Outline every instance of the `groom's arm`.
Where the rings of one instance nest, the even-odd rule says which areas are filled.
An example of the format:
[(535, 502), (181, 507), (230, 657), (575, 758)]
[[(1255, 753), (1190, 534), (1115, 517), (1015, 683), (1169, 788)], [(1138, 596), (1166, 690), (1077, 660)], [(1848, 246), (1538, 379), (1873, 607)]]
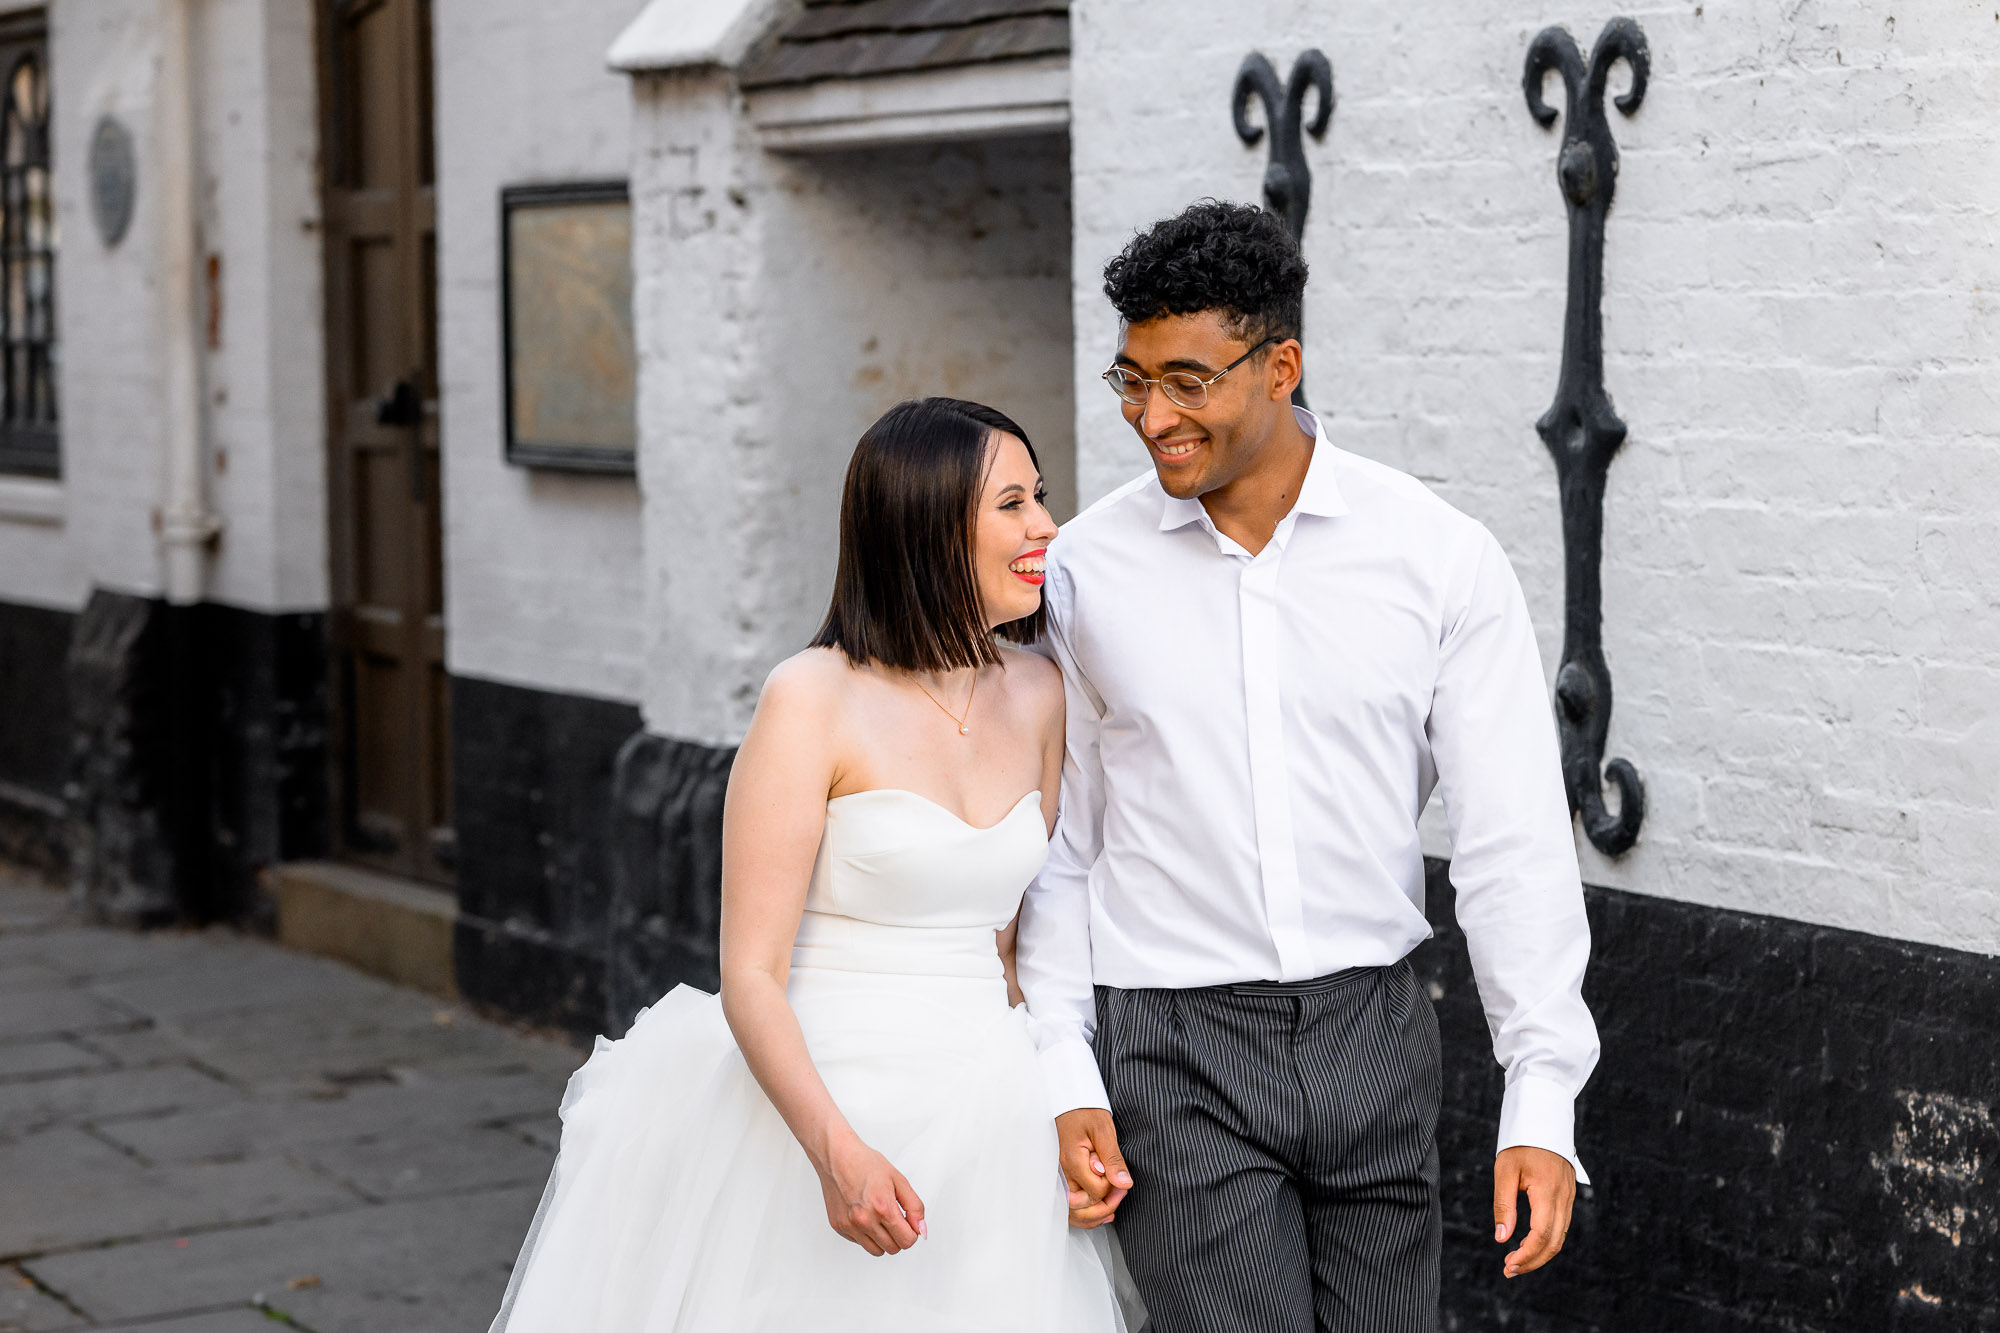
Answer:
[(1071, 1225), (1094, 1228), (1110, 1220), (1132, 1182), (1119, 1151), (1107, 1097), (1090, 1045), (1095, 1023), (1091, 964), (1089, 875), (1100, 854), (1104, 797), (1099, 745), (1103, 704), (1076, 661), (1068, 631), (1068, 584), (1059, 560), (1051, 562), (1045, 591), (1048, 631), (1043, 645), (1059, 665), (1064, 682), (1066, 713), (1059, 817), (1044, 867), (1024, 897), (1017, 940), (1017, 976), (1026, 1001), (1058, 1136), (1059, 1166), (1068, 1183)]
[(1481, 528), (1461, 556), (1443, 639), (1428, 733), (1454, 839), (1451, 878), (1496, 1057), (1507, 1073), (1496, 1161), (1496, 1220), (1511, 1235), (1516, 1177), (1529, 1189), (1535, 1233), (1509, 1263), (1510, 1273), (1540, 1266), (1560, 1247), (1568, 1213), (1569, 1171), (1529, 1149), (1564, 1158), (1579, 1182), (1588, 1183), (1575, 1151), (1573, 1101), (1598, 1061), (1597, 1031), (1580, 993), (1590, 946), (1567, 796), (1563, 786), (1554, 722), (1534, 636), (1518, 581), (1495, 540)]
[(1069, 603), (1066, 571), (1052, 561), (1046, 585), (1046, 643), (1061, 671), (1065, 697), (1065, 733), (1059, 814), (1044, 867), (1027, 890), (1022, 905), (1017, 942), (1017, 976), (1028, 1007), (1052, 1115), (1080, 1108), (1108, 1108), (1109, 1103), (1090, 1045), (1095, 1026), (1090, 943), (1089, 876), (1101, 849), (1103, 789), (1099, 747), (1103, 703), (1076, 664), (1067, 629)]

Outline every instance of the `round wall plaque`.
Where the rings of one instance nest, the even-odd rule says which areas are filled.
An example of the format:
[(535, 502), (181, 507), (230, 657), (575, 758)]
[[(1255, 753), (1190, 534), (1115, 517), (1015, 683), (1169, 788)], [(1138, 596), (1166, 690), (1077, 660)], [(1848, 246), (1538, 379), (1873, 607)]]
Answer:
[(132, 220), (136, 190), (136, 160), (131, 135), (122, 122), (107, 113), (98, 120), (91, 139), (88, 157), (91, 211), (100, 236), (106, 246), (116, 246), (123, 238)]

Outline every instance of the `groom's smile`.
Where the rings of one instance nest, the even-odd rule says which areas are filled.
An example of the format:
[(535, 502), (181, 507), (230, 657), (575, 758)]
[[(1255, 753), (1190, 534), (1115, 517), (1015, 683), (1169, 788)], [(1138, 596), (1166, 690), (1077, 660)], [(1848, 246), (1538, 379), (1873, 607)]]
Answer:
[(1215, 309), (1164, 315), (1125, 324), (1117, 357), (1105, 376), (1120, 399), (1123, 416), (1144, 442), (1163, 489), (1175, 498), (1219, 500), (1247, 473), (1256, 473), (1274, 439), (1298, 444), (1288, 396), (1297, 374), (1297, 343), (1286, 340), (1264, 355), (1275, 340), (1249, 333)]

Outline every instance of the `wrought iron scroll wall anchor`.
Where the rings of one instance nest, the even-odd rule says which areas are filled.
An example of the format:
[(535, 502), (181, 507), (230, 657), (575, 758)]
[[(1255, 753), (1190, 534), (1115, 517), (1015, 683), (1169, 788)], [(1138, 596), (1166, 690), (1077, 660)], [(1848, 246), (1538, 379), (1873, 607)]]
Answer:
[[(1597, 850), (1616, 857), (1634, 846), (1644, 814), (1644, 789), (1635, 767), (1624, 758), (1603, 761), (1612, 704), (1611, 678), (1601, 645), (1603, 501), (1609, 464), (1628, 433), (1604, 389), (1601, 307), (1604, 236), (1620, 160), (1604, 106), (1609, 68), (1622, 58), (1631, 72), (1631, 85), (1614, 103), (1628, 117), (1638, 109), (1647, 87), (1650, 51), (1639, 24), (1620, 16), (1605, 24), (1587, 65), (1571, 35), (1560, 27), (1547, 27), (1534, 38), (1527, 51), (1523, 87), (1529, 111), (1544, 129), (1553, 125), (1559, 112), (1543, 100), (1544, 77), (1558, 71), (1566, 92), (1557, 176), (1568, 214), (1568, 289), (1559, 380), (1554, 400), (1535, 427), (1556, 463), (1565, 546), (1566, 620), (1561, 664), (1554, 687), (1562, 766), (1571, 806)], [(1613, 814), (1603, 797), (1606, 780), (1618, 790), (1618, 810)]]
[[(1296, 58), (1287, 81), (1282, 84), (1268, 58), (1256, 51), (1246, 56), (1238, 71), (1232, 93), (1232, 118), (1236, 132), (1247, 146), (1254, 146), (1269, 135), (1268, 158), (1263, 181), (1263, 197), (1267, 210), (1283, 219), (1295, 241), (1301, 241), (1311, 193), (1311, 173), (1303, 150), (1302, 133), (1323, 140), (1335, 107), (1332, 68), (1326, 56), (1317, 49), (1307, 49)], [(1254, 95), (1263, 102), (1265, 125), (1253, 125), (1248, 118), (1249, 102)], [(1318, 94), (1311, 122), (1305, 121), (1305, 97), (1310, 90)], [(1294, 392), (1293, 401), (1301, 407), (1307, 405), (1302, 382)]]

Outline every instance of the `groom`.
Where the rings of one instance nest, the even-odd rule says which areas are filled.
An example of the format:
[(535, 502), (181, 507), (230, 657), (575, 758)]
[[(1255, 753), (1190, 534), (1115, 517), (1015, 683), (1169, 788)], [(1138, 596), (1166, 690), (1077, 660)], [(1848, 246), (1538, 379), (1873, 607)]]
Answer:
[(1069, 523), (1047, 553), (1047, 625), (1068, 693), (1067, 747), (1058, 835), (1022, 910), (1018, 972), (1034, 1016), (1076, 1225), (1112, 1219), (1155, 1333), (1430, 1333), (1438, 1323), (1440, 1061), (1436, 1019), (1407, 957), (1429, 934), (1417, 818), (1436, 786), (1454, 829), (1457, 906), (1506, 1085), (1494, 1170), (1495, 1241), (1514, 1238), (1518, 1194), (1528, 1194), (1533, 1228), (1503, 1260), (1508, 1277), (1539, 1268), (1561, 1249), (1578, 1179), (1571, 1104), (1598, 1057), (1595, 1027), (1579, 993), (1590, 945), (1554, 729), (1535, 639), (1512, 567), (1490, 534), (1408, 476), (1334, 446), (1318, 418), (1289, 402), (1301, 378), (1304, 261), (1281, 221), (1254, 207), (1203, 201), (1137, 235), (1104, 272), (1124, 337), (1106, 378), (1154, 466)]

